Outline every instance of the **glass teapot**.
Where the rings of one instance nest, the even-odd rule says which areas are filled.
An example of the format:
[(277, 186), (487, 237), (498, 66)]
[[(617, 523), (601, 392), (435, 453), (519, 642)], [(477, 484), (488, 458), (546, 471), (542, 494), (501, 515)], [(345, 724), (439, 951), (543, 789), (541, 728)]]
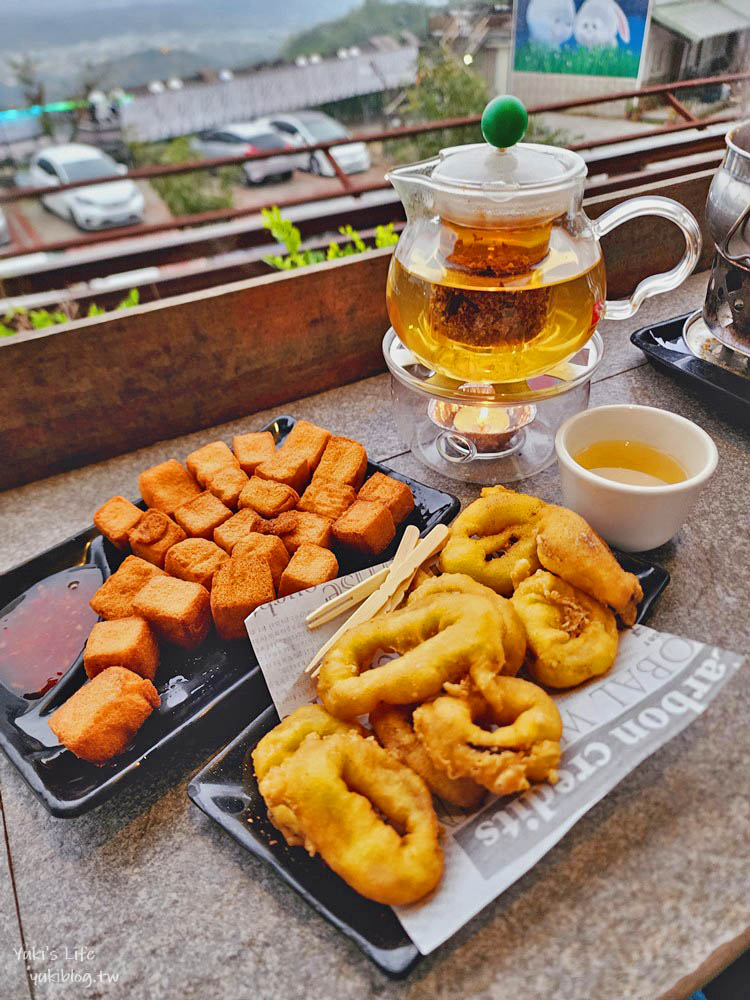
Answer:
[[(542, 374), (572, 355), (591, 337), (601, 318), (622, 319), (633, 315), (647, 297), (676, 288), (692, 272), (701, 251), (701, 233), (694, 216), (676, 201), (656, 196), (637, 197), (617, 205), (592, 222), (581, 209), (587, 165), (580, 155), (564, 148), (519, 142), (528, 122), (524, 107), (514, 98), (497, 98), (486, 107), (481, 127), (487, 142), (447, 148), (431, 159), (391, 170), (387, 175), (404, 204), (408, 221), (391, 260), (387, 286), (387, 304), (391, 323), (403, 343), (428, 367), (454, 379), (474, 383), (510, 383)], [(599, 238), (622, 223), (643, 215), (657, 215), (679, 225), (687, 242), (684, 256), (672, 270), (642, 280), (628, 300), (605, 301), (606, 279)]]

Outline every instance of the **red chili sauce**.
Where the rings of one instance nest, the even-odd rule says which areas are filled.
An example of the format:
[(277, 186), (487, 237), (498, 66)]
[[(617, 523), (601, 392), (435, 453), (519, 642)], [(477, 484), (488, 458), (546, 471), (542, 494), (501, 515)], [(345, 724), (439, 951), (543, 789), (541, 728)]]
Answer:
[(88, 603), (102, 582), (102, 574), (96, 566), (83, 566), (65, 570), (37, 583), (0, 612), (0, 684), (15, 694), (30, 699), (38, 698), (52, 688), (79, 656), (98, 617)]

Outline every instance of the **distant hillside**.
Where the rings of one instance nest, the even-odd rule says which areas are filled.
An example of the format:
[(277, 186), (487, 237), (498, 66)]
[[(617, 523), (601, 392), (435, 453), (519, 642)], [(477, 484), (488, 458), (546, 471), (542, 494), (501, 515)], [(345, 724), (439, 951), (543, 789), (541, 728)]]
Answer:
[(389, 34), (397, 36), (400, 31), (409, 30), (419, 37), (426, 37), (429, 7), (420, 2), (384, 2), (380, 0), (364, 0), (363, 4), (342, 17), (316, 26), (292, 37), (283, 50), (283, 57), (292, 59), (300, 55), (318, 53), (323, 56), (334, 55), (339, 47), (363, 46), (373, 35)]

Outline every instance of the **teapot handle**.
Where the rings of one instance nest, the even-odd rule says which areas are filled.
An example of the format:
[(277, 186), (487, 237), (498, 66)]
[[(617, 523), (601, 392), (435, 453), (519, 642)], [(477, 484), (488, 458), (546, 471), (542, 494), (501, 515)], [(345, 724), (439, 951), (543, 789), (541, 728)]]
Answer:
[(685, 254), (671, 270), (650, 276), (642, 280), (628, 299), (605, 301), (604, 318), (615, 320), (625, 319), (634, 315), (646, 298), (675, 289), (691, 274), (699, 258), (702, 246), (702, 236), (697, 220), (684, 206), (674, 200), (659, 196), (640, 196), (626, 201), (617, 205), (591, 223), (597, 240), (624, 222), (646, 215), (658, 216), (673, 222), (682, 230), (686, 245)]

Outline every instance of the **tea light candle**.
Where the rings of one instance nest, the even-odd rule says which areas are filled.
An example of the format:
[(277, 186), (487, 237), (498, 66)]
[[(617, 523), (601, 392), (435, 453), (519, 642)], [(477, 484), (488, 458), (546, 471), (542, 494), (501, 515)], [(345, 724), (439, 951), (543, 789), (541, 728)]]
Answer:
[(533, 420), (535, 413), (534, 405), (522, 405), (513, 407), (446, 403), (441, 401), (433, 401), (430, 407), (429, 415), (434, 422), (445, 429), (455, 431), (474, 444), (477, 452), (486, 453), (499, 452), (506, 448), (518, 430)]

